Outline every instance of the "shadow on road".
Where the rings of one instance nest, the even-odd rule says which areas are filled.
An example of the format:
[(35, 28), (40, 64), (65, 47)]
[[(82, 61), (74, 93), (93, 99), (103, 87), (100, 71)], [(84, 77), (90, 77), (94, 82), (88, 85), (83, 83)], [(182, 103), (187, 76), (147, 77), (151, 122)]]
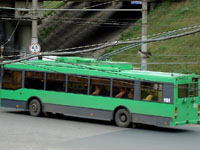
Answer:
[[(42, 117), (54, 119), (61, 120), (71, 121), (87, 123), (94, 124), (98, 124), (111, 126), (115, 126), (115, 123), (113, 122), (99, 120), (91, 119), (81, 118), (68, 116), (60, 114), (57, 114), (47, 113), (41, 116)], [(193, 129), (185, 126), (179, 127), (160, 127), (148, 125), (144, 125), (140, 124), (142, 125), (135, 127), (137, 128), (133, 128), (133, 130), (142, 130), (159, 132), (174, 133), (179, 133), (194, 132), (194, 131), (190, 129)], [(15, 114), (20, 115), (24, 115), (29, 116), (31, 117), (28, 111), (2, 111), (5, 113)]]
[[(112, 126), (115, 124), (112, 122), (102, 120), (98, 120), (92, 119), (83, 118), (68, 116), (61, 114), (54, 114), (50, 113), (46, 113), (40, 116), (40, 117), (55, 119), (60, 120), (73, 121), (77, 122), (90, 123), (97, 124), (108, 125)], [(19, 115), (23, 115), (30, 116), (31, 117), (28, 111), (2, 111), (5, 113), (15, 114)]]
[(188, 128), (173, 127), (160, 127), (149, 125), (141, 125), (140, 127), (134, 128), (140, 130), (145, 130), (159, 132), (176, 133), (174, 134), (179, 133), (194, 132)]

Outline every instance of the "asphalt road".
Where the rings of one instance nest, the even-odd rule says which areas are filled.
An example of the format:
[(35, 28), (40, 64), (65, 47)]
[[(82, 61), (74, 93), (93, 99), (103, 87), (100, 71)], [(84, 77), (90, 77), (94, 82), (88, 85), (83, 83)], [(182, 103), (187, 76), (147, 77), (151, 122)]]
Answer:
[(136, 129), (130, 128), (126, 129), (117, 127), (113, 124), (109, 122), (99, 121), (84, 119), (54, 115), (46, 117), (31, 117), (27, 112), (14, 110), (10, 109), (0, 108), (0, 150), (109, 150), (172, 150), (179, 150), (200, 149), (200, 125), (194, 125), (171, 128), (162, 128), (149, 126), (141, 127)]

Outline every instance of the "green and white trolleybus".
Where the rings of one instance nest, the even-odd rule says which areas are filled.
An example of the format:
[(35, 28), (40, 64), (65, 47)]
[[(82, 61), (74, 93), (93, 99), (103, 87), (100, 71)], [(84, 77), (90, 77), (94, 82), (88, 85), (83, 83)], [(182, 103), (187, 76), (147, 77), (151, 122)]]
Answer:
[(131, 64), (108, 61), (98, 61), (91, 59), (76, 57), (59, 57), (54, 61), (42, 60), (26, 61), (4, 65), (1, 66), (1, 77), (0, 106), (28, 110), (32, 116), (38, 116), (42, 113), (49, 112), (59, 113), (72, 116), (104, 120), (115, 121), (116, 125), (122, 127), (128, 127), (131, 123), (136, 124), (146, 124), (158, 126), (173, 126), (198, 123), (200, 119), (199, 84), (199, 76), (193, 74), (189, 75), (183, 74), (157, 72), (134, 70)]

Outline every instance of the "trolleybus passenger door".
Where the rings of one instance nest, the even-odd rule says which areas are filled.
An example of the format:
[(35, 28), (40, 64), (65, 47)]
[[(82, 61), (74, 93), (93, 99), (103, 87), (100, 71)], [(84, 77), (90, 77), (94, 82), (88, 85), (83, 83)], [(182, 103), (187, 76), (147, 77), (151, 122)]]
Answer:
[(196, 83), (192, 83), (188, 84), (182, 84), (178, 85), (178, 98), (179, 98), (177, 102), (177, 107), (175, 109), (175, 120), (176, 118), (178, 122), (181, 121), (187, 122), (185, 123), (194, 123), (191, 121), (199, 119), (198, 118), (198, 84)]

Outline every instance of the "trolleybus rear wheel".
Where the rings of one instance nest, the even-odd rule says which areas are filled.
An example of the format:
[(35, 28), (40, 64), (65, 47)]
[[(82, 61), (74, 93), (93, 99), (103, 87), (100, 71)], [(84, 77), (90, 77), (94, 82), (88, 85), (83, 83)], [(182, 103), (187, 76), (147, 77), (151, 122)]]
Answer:
[(125, 127), (129, 127), (130, 123), (130, 116), (129, 112), (125, 109), (119, 109), (115, 114), (115, 122), (117, 126), (127, 128)]
[(36, 99), (34, 99), (30, 101), (29, 106), (29, 112), (31, 116), (35, 116), (36, 117), (40, 115), (42, 110), (42, 108), (40, 102)]

